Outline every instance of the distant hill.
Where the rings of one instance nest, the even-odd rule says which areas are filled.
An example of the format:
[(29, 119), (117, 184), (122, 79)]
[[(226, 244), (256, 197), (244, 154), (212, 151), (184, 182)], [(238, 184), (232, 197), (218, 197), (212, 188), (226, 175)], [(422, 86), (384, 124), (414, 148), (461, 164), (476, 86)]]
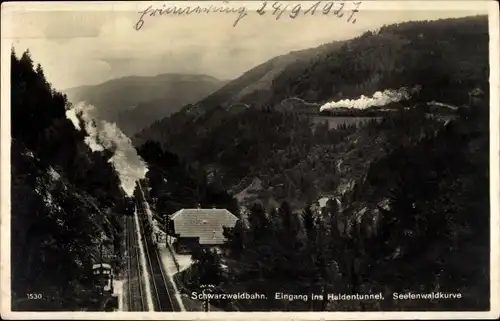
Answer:
[(98, 85), (77, 87), (64, 90), (71, 102), (85, 101), (95, 106), (100, 118), (117, 123), (124, 133), (131, 135), (150, 125), (154, 121), (160, 119), (178, 111), (185, 105), (196, 102), (220, 88), (226, 83), (211, 76), (201, 75), (164, 74), (155, 76), (133, 76), (110, 80)]
[(249, 104), (254, 107), (259, 105), (258, 103), (272, 100), (273, 92), (272, 90), (275, 80), (287, 70), (295, 66), (306, 66), (329, 52), (335, 51), (342, 47), (345, 42), (339, 41), (328, 43), (317, 47), (299, 51), (295, 51), (273, 58), (266, 62), (255, 67), (246, 72), (241, 76), (227, 84), (195, 105), (203, 109), (210, 109), (218, 106), (220, 107), (227, 108), (235, 104)]

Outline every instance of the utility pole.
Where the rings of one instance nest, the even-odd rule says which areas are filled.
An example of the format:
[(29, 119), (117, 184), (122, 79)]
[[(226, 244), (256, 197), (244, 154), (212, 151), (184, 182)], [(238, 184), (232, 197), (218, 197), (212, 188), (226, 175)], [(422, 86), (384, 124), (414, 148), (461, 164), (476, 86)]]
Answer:
[(99, 291), (100, 295), (103, 295), (104, 286), (102, 280), (104, 279), (103, 274), (103, 251), (104, 239), (102, 234), (101, 237), (99, 247), (99, 266), (100, 264), (99, 271)]
[(210, 310), (210, 297), (209, 297), (213, 290), (214, 286), (215, 285), (207, 284), (203, 284), (199, 287), (202, 288), (202, 291), (204, 299), (204, 310), (205, 312), (209, 312)]
[(166, 214), (164, 217), (164, 225), (166, 237), (165, 243), (166, 241), (166, 247), (168, 248), (169, 245), (170, 235), (168, 220), (168, 216)]
[(103, 258), (103, 242), (105, 242), (101, 239), (99, 247), (99, 261), (102, 268)]
[(209, 312), (210, 311), (209, 302), (209, 298), (206, 298), (204, 304), (204, 310), (205, 312)]

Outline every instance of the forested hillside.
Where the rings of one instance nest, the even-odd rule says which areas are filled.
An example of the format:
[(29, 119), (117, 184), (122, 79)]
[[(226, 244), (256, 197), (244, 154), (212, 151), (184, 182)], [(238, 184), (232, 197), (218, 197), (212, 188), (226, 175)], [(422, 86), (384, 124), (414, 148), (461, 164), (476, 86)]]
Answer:
[[(319, 106), (327, 101), (357, 98), (362, 95), (370, 96), (377, 91), (421, 85), (419, 96), (424, 101), (434, 100), (459, 105), (467, 102), (467, 92), (475, 87), (487, 88), (489, 62), (482, 58), (488, 55), (488, 21), (486, 16), (477, 16), (455, 19), (445, 19), (434, 21), (412, 21), (382, 27), (376, 32), (369, 31), (358, 37), (344, 42), (334, 42), (312, 49), (277, 57), (251, 70), (227, 84), (213, 94), (194, 105), (186, 106), (183, 111), (171, 117), (156, 122), (135, 136), (135, 144), (139, 145), (148, 140), (157, 140), (175, 152), (183, 153), (182, 146), (176, 144), (178, 136), (192, 136), (193, 130), (199, 132), (210, 119), (224, 116), (210, 116), (228, 109), (232, 114), (247, 109), (229, 107), (243, 104), (254, 108), (277, 107), (283, 100), (296, 97)], [(194, 126), (186, 126), (195, 119), (200, 122)]]
[[(485, 16), (427, 22), (410, 22), (384, 27), (375, 33), (369, 32), (322, 53), (289, 65), (274, 74), (272, 85), (245, 95), (228, 90), (230, 83), (205, 100), (155, 124), (135, 138), (138, 145), (161, 147), (178, 155), (182, 163), (196, 162), (201, 174), (239, 198), (253, 187), (256, 197), (244, 205), (242, 219), (234, 229), (226, 231), (230, 253), (218, 258), (229, 268), (225, 273), (215, 270), (219, 292), (267, 292), (269, 300), (240, 301), (242, 310), (439, 310), (483, 310), (489, 308), (489, 159), (488, 24)], [(317, 106), (329, 101), (370, 95), (383, 89), (420, 86), (421, 90), (413, 98), (393, 104), (392, 111), (362, 124), (330, 128), (325, 124), (312, 125), (310, 115), (281, 108), (283, 101), (295, 97)], [(393, 300), (393, 293), (430, 293), (437, 292), (460, 294), (461, 299), (419, 300)], [(327, 301), (325, 293), (382, 293), (386, 300)], [(324, 295), (324, 301), (275, 300), (275, 292), (294, 294), (313, 293)], [(315, 201), (324, 195), (335, 196), (321, 211)], [(185, 281), (191, 273), (200, 273), (200, 255), (192, 271), (183, 275)], [(434, 107), (451, 104), (446, 118)], [(158, 192), (158, 202), (173, 202)], [(155, 191), (162, 190), (168, 183), (159, 181)], [(219, 262), (211, 257), (206, 262)]]
[(292, 65), (274, 79), (272, 87), (272, 101), (266, 103), (277, 103), (289, 96), (297, 96), (308, 101), (323, 102), (345, 98), (355, 98), (363, 94), (369, 96), (375, 92), (390, 88), (410, 87), (422, 85), (421, 98), (425, 100), (444, 100), (450, 103), (460, 104), (467, 99), (466, 91), (475, 86), (487, 87), (489, 63), (484, 58), (488, 53), (488, 21), (486, 15), (456, 19), (446, 19), (434, 21), (418, 21), (406, 22), (382, 27), (378, 32), (368, 32), (348, 42), (337, 50), (311, 60), (307, 65)]
[(154, 203), (156, 212), (159, 217), (172, 214), (181, 209), (186, 208), (195, 208), (199, 206), (203, 208), (226, 208), (236, 215), (239, 212), (236, 200), (224, 190), (219, 182), (207, 176), (207, 172), (198, 162), (188, 163), (180, 159), (174, 154), (163, 151), (158, 143), (153, 142), (149, 142), (138, 148), (138, 153), (148, 164), (149, 169), (146, 177), (148, 184), (151, 189), (146, 195), (149, 201)]
[[(382, 293), (386, 300), (348, 301), (329, 302), (325, 300), (281, 302), (282, 306), (272, 299), (264, 303), (244, 302), (246, 309), (331, 310), (444, 310), (483, 310), (489, 308), (489, 152), (487, 102), (475, 109), (465, 110), (460, 117), (437, 130), (434, 134), (402, 144), (387, 155), (372, 163), (365, 175), (356, 181), (354, 188), (343, 196), (340, 204), (331, 200), (319, 214), (312, 207), (306, 206), (301, 217), (293, 214), (288, 203), (283, 203), (278, 210), (267, 210), (257, 205), (250, 208), (247, 225), (240, 224), (227, 232), (232, 255), (223, 259), (231, 268), (228, 278), (219, 285), (227, 291), (267, 291), (272, 298), (275, 292), (294, 293)], [(394, 301), (392, 293), (431, 293), (437, 291), (444, 293), (460, 293), (461, 299), (413, 300)], [(296, 282), (288, 282), (292, 277)]]
[(162, 74), (157, 76), (145, 77), (133, 76), (110, 80), (98, 85), (77, 87), (65, 90), (70, 101), (76, 103), (83, 101), (96, 107), (96, 117), (111, 122), (115, 122), (124, 133), (131, 136), (155, 121), (178, 111), (186, 104), (194, 103), (212, 93), (225, 84), (225, 82), (209, 76), (200, 75)]
[[(488, 74), (488, 61), (484, 58), (488, 52), (488, 28), (486, 16), (425, 22), (409, 22), (383, 27), (376, 33), (368, 32), (355, 39), (314, 50), (301, 52), (301, 58), (273, 74), (272, 86), (264, 87), (273, 92), (265, 102), (257, 99), (248, 100), (232, 89), (240, 87), (269, 62), (248, 72), (199, 103), (156, 123), (135, 137), (136, 147), (148, 140), (159, 142), (163, 147), (189, 162), (196, 160), (204, 166), (210, 175), (217, 176), (224, 188), (239, 192), (256, 177), (260, 178), (278, 200), (298, 200), (301, 205), (321, 194), (338, 193), (351, 186), (354, 180), (365, 172), (371, 162), (386, 154), (392, 147), (391, 137), (414, 138), (433, 131), (442, 118), (426, 116), (436, 112), (427, 107), (425, 102), (436, 101), (462, 106), (469, 104), (468, 92), (477, 87), (487, 88)], [(386, 115), (384, 122), (359, 129), (351, 127), (330, 131), (324, 124), (317, 125), (312, 131), (309, 116), (282, 110), (277, 104), (288, 97), (301, 97), (308, 101), (321, 103), (332, 99), (353, 98), (387, 88), (399, 88), (405, 86), (422, 88), (410, 100), (392, 104), (391, 108), (396, 111)], [(396, 125), (392, 120), (396, 117), (406, 118), (402, 125)], [(231, 107), (224, 103), (224, 99), (231, 101)]]
[[(85, 144), (86, 129), (77, 130), (71, 121), (66, 118), (66, 111), (70, 106), (65, 95), (54, 90), (45, 77), (42, 66), (34, 64), (28, 50), (19, 58), (12, 49), (11, 60), (11, 131), (12, 140), (11, 157), (11, 260), (12, 310), (34, 311), (39, 310), (101, 310), (104, 304), (95, 298), (92, 286), (91, 271), (92, 264), (101, 261), (99, 246), (103, 245), (103, 259), (119, 271), (121, 261), (122, 215), (124, 211), (125, 194), (120, 185), (119, 177), (109, 161), (114, 153), (108, 151), (94, 152)], [(43, 299), (29, 300), (29, 294), (36, 297), (39, 293)]]

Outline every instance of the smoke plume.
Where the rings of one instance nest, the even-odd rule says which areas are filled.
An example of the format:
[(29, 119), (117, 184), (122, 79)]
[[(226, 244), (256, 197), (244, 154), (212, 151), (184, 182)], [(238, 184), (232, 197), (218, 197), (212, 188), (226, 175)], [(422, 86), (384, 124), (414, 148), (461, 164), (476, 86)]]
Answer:
[(71, 120), (76, 128), (80, 131), (83, 126), (88, 134), (85, 140), (86, 144), (94, 151), (102, 151), (106, 149), (112, 151), (114, 154), (110, 160), (113, 166), (119, 175), (122, 187), (128, 196), (132, 196), (137, 181), (144, 178), (148, 170), (144, 162), (137, 153), (130, 140), (115, 124), (102, 120), (97, 119), (95, 107), (83, 103), (78, 103), (71, 109), (66, 112), (67, 118)]
[(320, 111), (333, 109), (336, 108), (347, 108), (364, 109), (375, 106), (384, 106), (390, 103), (397, 102), (410, 99), (412, 94), (417, 92), (422, 88), (419, 86), (415, 86), (410, 90), (405, 87), (400, 88), (399, 90), (387, 89), (381, 92), (379, 91), (375, 92), (372, 97), (367, 97), (363, 95), (359, 98), (354, 100), (348, 99), (337, 101), (328, 102), (320, 107)]

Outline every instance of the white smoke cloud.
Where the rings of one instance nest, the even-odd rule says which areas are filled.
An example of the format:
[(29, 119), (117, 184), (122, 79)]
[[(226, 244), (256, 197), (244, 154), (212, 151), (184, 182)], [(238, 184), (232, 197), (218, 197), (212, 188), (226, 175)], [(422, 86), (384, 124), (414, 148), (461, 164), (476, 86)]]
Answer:
[(337, 108), (347, 108), (364, 109), (375, 106), (382, 106), (386, 105), (390, 103), (397, 102), (410, 99), (411, 95), (419, 91), (422, 88), (418, 85), (409, 90), (405, 87), (400, 88), (399, 90), (387, 89), (381, 92), (379, 91), (375, 92), (372, 97), (367, 97), (363, 95), (359, 98), (354, 100), (348, 99), (337, 101), (328, 102), (320, 107), (320, 111), (332, 109)]
[(94, 106), (83, 103), (78, 103), (71, 109), (66, 112), (67, 118), (71, 120), (76, 128), (80, 130), (82, 124), (89, 135), (85, 139), (86, 144), (94, 151), (101, 151), (105, 149), (112, 150), (114, 154), (110, 161), (119, 175), (122, 187), (128, 196), (132, 196), (137, 181), (144, 178), (148, 170), (147, 167), (133, 146), (130, 139), (113, 123), (97, 119)]

